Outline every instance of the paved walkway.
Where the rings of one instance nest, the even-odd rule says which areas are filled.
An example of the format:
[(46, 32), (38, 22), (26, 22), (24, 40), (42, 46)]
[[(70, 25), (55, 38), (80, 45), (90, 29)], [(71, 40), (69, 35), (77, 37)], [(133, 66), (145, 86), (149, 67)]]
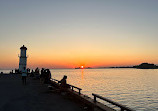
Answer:
[(0, 111), (82, 111), (82, 109), (78, 105), (67, 99), (64, 99), (61, 95), (53, 93), (48, 92), (48, 89), (46, 84), (42, 85), (39, 82), (39, 80), (34, 80), (31, 78), (27, 78), (27, 84), (26, 86), (22, 85), (21, 75), (8, 74), (8, 75), (5, 74), (0, 77)]

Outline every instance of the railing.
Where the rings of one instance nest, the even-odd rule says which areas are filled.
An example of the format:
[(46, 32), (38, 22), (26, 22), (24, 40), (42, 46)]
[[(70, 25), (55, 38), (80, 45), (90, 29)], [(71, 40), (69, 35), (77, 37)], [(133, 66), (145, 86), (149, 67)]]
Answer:
[(59, 82), (59, 80), (53, 79), (49, 79), (56, 82)]
[[(81, 91), (82, 89), (72, 85), (68, 84), (73, 92), (74, 90), (74, 88), (78, 90), (79, 96), (81, 93)], [(54, 79), (50, 79), (53, 81), (58, 83), (59, 85), (59, 80)]]
[(96, 102), (96, 98), (98, 98), (110, 103), (120, 108), (121, 110), (122, 111), (135, 111), (125, 106), (113, 101), (99, 95), (95, 94), (92, 93), (92, 94), (94, 97), (94, 102)]
[(71, 87), (72, 91), (74, 91), (74, 88), (78, 90), (79, 96), (81, 93), (81, 91), (82, 89), (72, 85), (68, 85)]
[[(101, 96), (97, 94), (92, 93), (93, 97), (94, 95), (94, 101), (93, 99), (94, 103), (98, 102), (95, 100), (98, 98), (112, 104), (113, 105), (114, 105), (120, 108), (121, 110), (122, 111), (134, 111), (134, 110), (127, 107), (123, 105), (118, 103), (106, 98)], [(71, 90), (74, 91), (74, 89), (77, 89), (78, 91), (79, 96), (81, 93), (81, 91), (82, 89), (72, 85), (68, 84), (69, 85)], [(50, 80), (53, 81), (57, 83), (59, 85), (60, 85), (59, 82), (59, 80), (53, 79)]]

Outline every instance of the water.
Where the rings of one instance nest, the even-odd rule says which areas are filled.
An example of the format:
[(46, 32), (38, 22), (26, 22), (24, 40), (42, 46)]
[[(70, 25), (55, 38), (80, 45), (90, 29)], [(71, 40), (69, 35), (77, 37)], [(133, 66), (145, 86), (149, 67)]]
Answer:
[(52, 77), (58, 80), (59, 80), (64, 76), (62, 75), (66, 75), (69, 77), (68, 78), (67, 82), (75, 86), (82, 88), (82, 93), (87, 95), (92, 98), (92, 93), (95, 93), (110, 99), (127, 106), (138, 111), (157, 111), (158, 109), (158, 70), (156, 69), (105, 69), (53, 69), (52, 71), (51, 69)]
[[(82, 89), (81, 93), (88, 95), (89, 97), (93, 97), (91, 93), (95, 93), (115, 101), (124, 105), (126, 105), (131, 108), (138, 111), (158, 111), (158, 69), (53, 69), (51, 70), (52, 76), (52, 78), (59, 80), (64, 76), (62, 75), (66, 75), (69, 77), (68, 78), (67, 82)], [(4, 73), (8, 73), (12, 70), (3, 70)], [(2, 71), (1, 69), (0, 72)]]
[(9, 69), (1, 70), (0, 68), (0, 73), (3, 72), (5, 74), (7, 74), (11, 72), (13, 70), (7, 70)]

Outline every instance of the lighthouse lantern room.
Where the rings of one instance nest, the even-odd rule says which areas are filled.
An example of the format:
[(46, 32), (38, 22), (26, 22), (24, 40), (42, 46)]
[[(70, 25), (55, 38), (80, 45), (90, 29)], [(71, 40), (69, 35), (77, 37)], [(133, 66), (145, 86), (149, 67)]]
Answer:
[(20, 49), (21, 53), (20, 51), (19, 64), (19, 70), (21, 73), (24, 68), (25, 67), (26, 68), (27, 63), (27, 59), (26, 52), (27, 48), (23, 45)]

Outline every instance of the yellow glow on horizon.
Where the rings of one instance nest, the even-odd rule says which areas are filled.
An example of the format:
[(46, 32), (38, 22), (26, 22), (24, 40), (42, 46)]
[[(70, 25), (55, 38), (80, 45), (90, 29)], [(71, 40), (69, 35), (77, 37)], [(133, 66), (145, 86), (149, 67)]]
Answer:
[[(91, 67), (103, 67), (118, 66), (122, 66), (137, 65), (143, 62), (147, 62), (157, 64), (158, 59), (156, 54), (154, 55), (150, 54), (146, 55), (144, 53), (140, 54), (138, 52), (132, 53), (131, 50), (127, 51), (121, 50), (116, 51), (112, 50), (110, 52), (110, 49), (105, 51), (104, 51), (100, 49), (96, 49), (92, 50), (93, 49), (86, 48), (82, 50), (78, 49), (78, 51), (74, 50), (63, 50), (65, 51), (59, 50), (51, 50), (51, 48), (46, 49), (48, 50), (41, 49), (37, 49), (28, 47), (27, 55), (29, 55), (28, 59), (27, 60), (27, 67), (32, 68), (40, 67), (51, 68), (73, 68), (82, 66)], [(18, 68), (19, 62), (18, 54), (20, 53), (20, 50), (15, 48), (15, 49), (5, 53), (5, 52), (1, 54), (0, 61), (0, 68)]]

